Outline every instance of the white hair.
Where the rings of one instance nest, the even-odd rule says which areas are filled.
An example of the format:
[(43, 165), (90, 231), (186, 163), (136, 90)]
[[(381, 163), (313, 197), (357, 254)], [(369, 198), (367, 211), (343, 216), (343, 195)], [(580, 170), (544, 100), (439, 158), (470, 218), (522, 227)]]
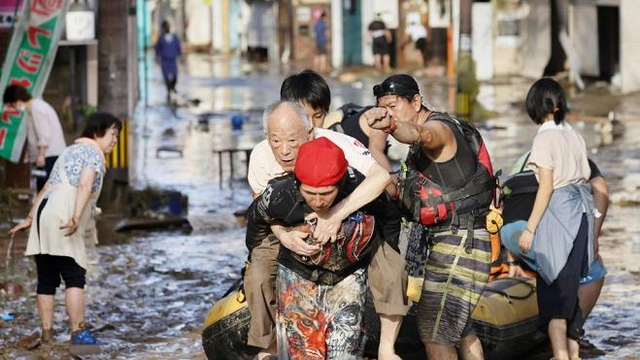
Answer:
[(269, 119), (275, 110), (282, 106), (286, 106), (293, 110), (296, 114), (298, 119), (303, 126), (304, 130), (307, 131), (311, 128), (311, 125), (308, 118), (306, 110), (300, 103), (292, 101), (278, 101), (271, 104), (264, 110), (263, 117), (263, 122), (264, 132), (268, 134), (268, 129)]

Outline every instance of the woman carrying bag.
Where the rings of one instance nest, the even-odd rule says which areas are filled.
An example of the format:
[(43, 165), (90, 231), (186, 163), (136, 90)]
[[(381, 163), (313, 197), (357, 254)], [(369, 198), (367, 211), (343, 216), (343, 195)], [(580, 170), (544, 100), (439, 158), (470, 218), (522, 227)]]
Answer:
[(543, 78), (533, 84), (527, 96), (526, 105), (529, 116), (539, 126), (527, 164), (534, 172), (539, 183), (533, 208), (518, 243), (522, 253), (534, 252), (536, 257), (538, 317), (540, 329), (548, 333), (552, 346), (554, 358), (558, 360), (579, 359), (579, 342), (584, 333), (584, 321), (578, 301), (578, 291), (580, 279), (585, 276), (594, 257), (594, 206), (591, 186), (588, 182), (591, 173), (588, 162), (586, 144), (581, 135), (565, 122), (565, 116), (568, 110), (565, 95), (560, 85), (552, 79)]

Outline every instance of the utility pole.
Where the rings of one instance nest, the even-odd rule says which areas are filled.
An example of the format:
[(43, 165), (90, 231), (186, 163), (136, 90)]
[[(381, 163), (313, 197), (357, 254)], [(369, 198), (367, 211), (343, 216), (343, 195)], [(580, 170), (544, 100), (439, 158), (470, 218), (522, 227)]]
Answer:
[[(110, 112), (126, 122), (132, 116), (134, 107), (138, 97), (137, 88), (136, 9), (134, 0), (111, 0), (98, 2), (98, 35), (99, 41), (98, 64), (98, 108), (102, 111)], [(101, 204), (105, 211), (121, 210), (122, 204), (113, 200), (116, 194), (120, 194), (126, 187), (128, 180), (128, 149), (129, 143), (127, 134), (122, 132), (118, 145), (119, 150), (111, 154), (107, 159), (110, 169), (105, 177)], [(127, 161), (119, 161), (119, 165), (115, 166), (113, 160), (116, 156), (120, 159), (127, 159)]]
[(185, 6), (186, 0), (180, 0), (179, 6), (180, 12), (180, 23), (181, 21), (180, 28), (180, 40), (184, 43), (186, 43), (187, 38), (186, 31), (187, 26), (186, 8)]
[(460, 0), (460, 34), (458, 55), (457, 62), (457, 103), (456, 112), (458, 116), (468, 120), (472, 119), (474, 103), (475, 104), (478, 91), (478, 83), (475, 74), (475, 68), (472, 56), (472, 12), (473, 0)]
[(289, 55), (289, 59), (291, 60), (295, 59), (295, 35), (294, 15), (294, 11), (293, 0), (286, 0), (287, 4), (289, 19), (289, 48), (290, 52)]
[(442, 5), (448, 7), (449, 13), (449, 25), (447, 28), (446, 40), (447, 42), (447, 65), (446, 70), (449, 90), (448, 97), (449, 102), (448, 107), (451, 112), (455, 112), (456, 96), (456, 87), (454, 86), (455, 78), (454, 56), (453, 45), (453, 35), (454, 33), (453, 28), (454, 24), (453, 19), (453, 0), (448, 0)]
[(229, 32), (230, 28), (230, 0), (221, 0), (221, 4), (222, 40), (221, 49), (223, 54), (230, 54), (230, 36)]
[(472, 8), (473, 0), (460, 0), (460, 46), (459, 51), (471, 53), (471, 45), (472, 23)]
[(129, 56), (135, 54), (129, 54), (129, 23), (128, 19), (129, 7), (129, 0), (98, 1), (98, 15), (99, 54), (98, 58), (99, 100), (98, 106), (101, 110), (110, 112), (121, 118), (127, 118), (131, 115), (129, 111), (130, 107), (130, 97), (134, 94), (129, 94), (130, 82), (136, 79), (129, 79)]
[(406, 14), (404, 4), (404, 0), (398, 0), (398, 27), (396, 31), (395, 47), (396, 57), (396, 68), (404, 67), (405, 63), (404, 50), (403, 44), (405, 39), (406, 19)]

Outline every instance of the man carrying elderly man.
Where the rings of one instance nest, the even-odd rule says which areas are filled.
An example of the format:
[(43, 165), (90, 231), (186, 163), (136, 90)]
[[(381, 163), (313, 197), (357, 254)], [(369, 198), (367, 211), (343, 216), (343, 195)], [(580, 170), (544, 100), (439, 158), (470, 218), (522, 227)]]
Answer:
[(283, 246), (279, 253), (278, 277), (276, 288), (277, 308), (276, 315), (279, 358), (308, 359), (346, 359), (361, 358), (364, 347), (363, 317), (367, 286), (366, 266), (369, 262), (371, 253), (375, 251), (385, 242), (398, 252), (397, 241), (400, 229), (400, 215), (385, 193), (342, 221), (336, 240), (322, 245), (312, 234), (315, 220), (304, 220), (311, 213), (323, 214), (335, 203), (349, 196), (365, 177), (348, 166), (344, 153), (339, 147), (325, 137), (319, 137), (300, 146), (295, 166), (295, 173), (273, 180), (251, 206), (248, 214), (247, 245), (250, 249), (269, 236), (269, 225), (277, 222), (307, 235), (306, 242), (317, 250), (308, 255), (302, 255)]
[[(347, 163), (364, 176), (359, 183), (346, 195), (321, 212), (310, 212), (305, 218), (315, 221), (313, 236), (315, 243), (307, 244), (308, 232), (289, 229), (275, 223), (270, 223), (271, 236), (267, 236), (250, 245), (249, 266), (245, 275), (245, 290), (251, 316), (248, 344), (262, 349), (257, 358), (261, 359), (276, 354), (275, 343), (275, 285), (278, 272), (278, 255), (282, 247), (300, 256), (312, 257), (331, 240), (335, 240), (345, 219), (380, 196), (390, 181), (390, 175), (370, 157), (370, 153), (353, 138), (331, 131), (311, 127), (304, 107), (297, 102), (281, 101), (270, 106), (264, 113), (266, 140), (256, 146), (252, 154), (249, 169), (249, 184), (262, 183), (293, 172), (299, 150), (302, 145), (314, 139), (327, 138), (342, 150)], [(397, 243), (397, 237), (385, 241), (373, 249), (367, 275), (376, 310), (381, 318), (379, 359), (397, 359), (393, 346), (403, 317), (410, 307), (406, 295), (406, 274), (404, 257), (390, 243)], [(263, 192), (264, 188), (253, 187), (255, 194), (262, 194), (263, 199), (270, 195)]]

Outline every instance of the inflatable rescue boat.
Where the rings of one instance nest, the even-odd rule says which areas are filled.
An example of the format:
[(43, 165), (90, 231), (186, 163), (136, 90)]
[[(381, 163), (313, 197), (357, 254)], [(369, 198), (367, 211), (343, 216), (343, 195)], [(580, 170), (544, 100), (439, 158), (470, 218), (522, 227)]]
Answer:
[[(535, 278), (501, 278), (489, 282), (478, 305), (472, 315), (472, 322), (475, 331), (482, 343), (486, 359), (513, 359), (524, 353), (546, 340), (545, 336), (536, 329), (535, 323), (538, 312), (535, 291)], [(239, 280), (210, 310), (206, 318), (202, 333), (202, 342), (207, 358), (214, 360), (231, 360), (250, 359), (257, 354), (258, 349), (246, 345), (250, 315), (242, 288), (242, 284)], [(417, 306), (414, 306), (404, 319), (396, 345), (396, 351), (404, 359), (423, 359), (425, 354), (423, 346), (419, 339), (416, 320)], [(367, 344), (365, 348), (365, 356), (376, 358), (380, 327), (379, 321), (369, 295), (365, 313), (365, 328), (367, 332)]]

